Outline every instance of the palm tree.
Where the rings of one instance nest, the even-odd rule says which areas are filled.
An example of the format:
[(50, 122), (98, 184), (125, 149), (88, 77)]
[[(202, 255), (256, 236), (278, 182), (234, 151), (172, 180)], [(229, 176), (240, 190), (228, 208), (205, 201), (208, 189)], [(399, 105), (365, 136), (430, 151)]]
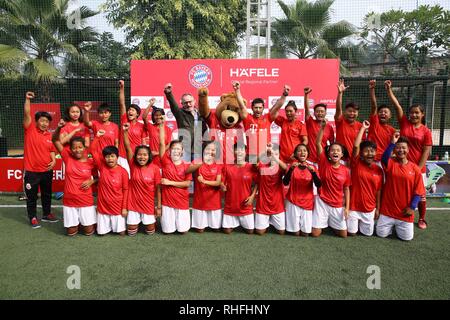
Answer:
[(79, 49), (83, 43), (95, 40), (96, 33), (93, 28), (86, 26), (85, 19), (95, 16), (97, 13), (84, 6), (78, 9), (79, 15), (78, 26), (71, 27), (70, 17), (72, 13), (68, 10), (70, 0), (0, 0), (0, 65), (15, 65), (19, 67), (23, 75), (39, 83), (47, 83), (63, 73), (57, 65), (68, 59), (83, 59)]
[(330, 23), (330, 8), (335, 0), (318, 0), (313, 3), (303, 0), (297, 0), (295, 4), (291, 5), (287, 5), (283, 1), (278, 0), (279, 5), (283, 11), (286, 18), (278, 19), (272, 24), (273, 32), (272, 37), (274, 54), (280, 57), (286, 57), (289, 55), (293, 55), (301, 59), (314, 58), (341, 58), (341, 60), (350, 60), (358, 56), (360, 48), (344, 39), (350, 36), (356, 34), (356, 29), (348, 22), (344, 20), (336, 23)]

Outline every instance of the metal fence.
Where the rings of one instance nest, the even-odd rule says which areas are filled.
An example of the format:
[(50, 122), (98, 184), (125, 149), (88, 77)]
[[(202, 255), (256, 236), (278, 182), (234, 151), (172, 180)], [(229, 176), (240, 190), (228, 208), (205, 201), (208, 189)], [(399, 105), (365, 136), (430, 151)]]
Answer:
[[(24, 96), (26, 91), (35, 91), (36, 97), (33, 102), (41, 102), (60, 103), (61, 115), (64, 107), (74, 101), (99, 101), (108, 103), (113, 107), (112, 121), (117, 123), (119, 119), (118, 94), (118, 79), (107, 79), (67, 78), (46, 88), (36, 86), (33, 82), (24, 80), (10, 81), (0, 80), (0, 127), (1, 131), (0, 150), (0, 156), (22, 155), (23, 145), (23, 131), (22, 124)], [(393, 89), (399, 101), (406, 111), (412, 103), (420, 103), (426, 107), (426, 123), (433, 133), (433, 145), (431, 159), (441, 158), (446, 151), (450, 151), (450, 89), (447, 76), (435, 76), (431, 77), (413, 77), (390, 78), (393, 83)], [(370, 111), (370, 104), (368, 82), (371, 78), (345, 78), (346, 84), (350, 86), (344, 96), (344, 104), (352, 100), (360, 105), (360, 120), (368, 119)], [(378, 104), (389, 103), (383, 84), (387, 78), (376, 77), (377, 83), (376, 91)], [(130, 99), (130, 80), (126, 78), (126, 102)], [(391, 121), (393, 126), (399, 128), (393, 109), (393, 116)], [(294, 82), (291, 86), (296, 87)]]

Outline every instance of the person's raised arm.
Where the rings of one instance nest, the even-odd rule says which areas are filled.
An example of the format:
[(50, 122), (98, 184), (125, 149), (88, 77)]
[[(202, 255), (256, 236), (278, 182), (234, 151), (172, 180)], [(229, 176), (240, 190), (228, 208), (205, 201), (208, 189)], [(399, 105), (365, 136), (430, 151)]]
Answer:
[(239, 111), (238, 112), (240, 116), (241, 119), (243, 119), (247, 118), (248, 114), (248, 112), (243, 98), (240, 89), (240, 83), (237, 81), (232, 81), (232, 85), (238, 102), (239, 107)]
[(350, 86), (345, 86), (344, 80), (342, 79), (340, 79), (337, 87), (338, 91), (337, 99), (336, 100), (336, 109), (335, 115), (334, 117), (336, 122), (339, 119), (342, 114), (342, 100), (343, 94), (349, 87)]
[(61, 119), (58, 124), (56, 129), (52, 135), (52, 141), (55, 147), (60, 154), (62, 152), (64, 148), (63, 145), (59, 139), (60, 133), (61, 128), (64, 127), (65, 123), (66, 122), (62, 119)]
[(159, 128), (159, 155), (161, 159), (162, 159), (166, 151), (165, 138), (165, 131), (164, 124), (162, 123), (158, 126)]
[[(60, 134), (60, 138), (59, 139), (62, 144), (63, 145), (64, 145), (70, 142), (71, 138), (77, 133), (81, 131), (83, 129), (79, 127), (70, 132), (71, 133)], [(85, 140), (85, 144), (86, 146), (86, 142)], [(65, 122), (64, 123), (65, 125)]]
[(320, 124), (320, 128), (316, 138), (316, 148), (318, 157), (320, 157), (321, 153), (323, 152), (322, 141), (324, 133), (325, 128), (327, 123), (326, 120), (323, 120)]
[(369, 90), (371, 105), (371, 111), (370, 116), (374, 116), (377, 115), (377, 102), (375, 90), (376, 84), (376, 80), (370, 80), (369, 83)]
[(124, 80), (120, 80), (119, 83), (119, 106), (120, 116), (122, 116), (125, 114), (126, 114), (125, 93), (125, 87), (124, 89), (125, 83), (124, 85)]
[(353, 157), (355, 157), (359, 154), (360, 150), (360, 146), (362, 139), (363, 136), (365, 132), (370, 126), (370, 122), (366, 120), (364, 120), (360, 129), (355, 139), (353, 148), (352, 153)]
[(143, 113), (142, 118), (144, 122), (144, 124), (147, 128), (148, 122), (148, 115), (154, 104), (156, 100), (155, 98), (151, 98), (149, 102), (149, 104)]
[(23, 124), (24, 128), (28, 128), (30, 125), (32, 121), (31, 112), (31, 100), (34, 99), (35, 95), (33, 92), (26, 92), (25, 98), (24, 109), (24, 113)]
[(88, 128), (92, 128), (92, 123), (90, 120), (90, 111), (92, 108), (92, 103), (90, 102), (86, 102), (84, 105), (84, 110), (85, 112), (83, 114), (83, 121), (84, 125), (88, 127)]
[(200, 116), (204, 119), (208, 119), (208, 118), (210, 114), (210, 109), (208, 99), (208, 94), (209, 92), (207, 88), (199, 88), (198, 91), (198, 102), (199, 112)]
[(170, 108), (175, 118), (178, 118), (178, 114), (180, 113), (180, 109), (173, 95), (172, 85), (171, 83), (167, 83), (164, 87), (164, 93), (169, 103)]
[(310, 114), (309, 99), (309, 95), (312, 91), (312, 89), (308, 87), (305, 87), (304, 90), (304, 101), (305, 117), (305, 121), (309, 119), (311, 115)]
[(195, 163), (190, 164), (190, 165), (186, 171), (186, 174), (191, 174), (196, 171), (201, 167), (202, 163), (202, 162), (198, 163), (193, 164)]
[(269, 112), (270, 116), (270, 120), (273, 121), (277, 118), (278, 114), (279, 111), (285, 102), (287, 97), (288, 96), (291, 89), (289, 85), (284, 85), (283, 91), (281, 96), (271, 108)]
[(400, 137), (400, 132), (398, 131), (396, 131), (391, 139), (391, 142), (383, 153), (381, 161), (382, 161), (383, 165), (387, 167), (388, 165), (389, 160), (394, 149), (395, 145)]
[(123, 136), (124, 146), (126, 150), (127, 155), (127, 159), (130, 161), (132, 160), (134, 156), (133, 151), (130, 144), (128, 133), (129, 127), (130, 129), (130, 125), (129, 123), (125, 123), (122, 127), (123, 131)]
[(396, 111), (397, 115), (398, 122), (400, 123), (401, 119), (402, 119), (404, 114), (403, 109), (398, 100), (393, 92), (392, 87), (392, 83), (390, 80), (386, 80), (384, 84), (388, 96)]

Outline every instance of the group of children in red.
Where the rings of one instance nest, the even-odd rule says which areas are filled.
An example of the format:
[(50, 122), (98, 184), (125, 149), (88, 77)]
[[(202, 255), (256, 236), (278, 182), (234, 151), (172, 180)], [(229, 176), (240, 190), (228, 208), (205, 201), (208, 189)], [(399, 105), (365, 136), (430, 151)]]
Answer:
[[(407, 116), (393, 93), (390, 80), (385, 82), (385, 88), (398, 116), (400, 132), (388, 124), (392, 112), (387, 105), (377, 106), (374, 79), (369, 84), (372, 108), (369, 121), (357, 122), (359, 107), (354, 103), (348, 103), (342, 111), (342, 96), (347, 88), (342, 80), (338, 84), (335, 119), (336, 135), (332, 126), (326, 122), (327, 105), (315, 104), (313, 114), (310, 113), (309, 99), (312, 89), (304, 88), (305, 124), (297, 119), (295, 101), (289, 101), (285, 108), (286, 117), (278, 114), (290, 91), (290, 87), (285, 85), (281, 97), (268, 113), (264, 114), (264, 100), (257, 98), (252, 101), (252, 116), (248, 113), (237, 82), (233, 86), (240, 108), (239, 112), (247, 137), (247, 146), (239, 141), (233, 145), (234, 163), (219, 164), (216, 159), (223, 146), (214, 140), (204, 141), (202, 159), (189, 162), (183, 160), (183, 143), (179, 140), (171, 140), (172, 131), (164, 122), (164, 109), (153, 108), (154, 98), (142, 116), (144, 122), (139, 122), (140, 108), (136, 105), (125, 106), (124, 83), (120, 80), (120, 100), (121, 128), (109, 121), (111, 110), (106, 104), (97, 109), (101, 121), (91, 121), (89, 117), (90, 103), (83, 107), (72, 105), (68, 108), (66, 121), (61, 120), (52, 137), (47, 130), (52, 117), (44, 111), (35, 114), (36, 125), (31, 125), (30, 100), (35, 96), (28, 91), (24, 108), (25, 146), (25, 184), (28, 214), (33, 227), (39, 226), (36, 216), (37, 185), (41, 185), (41, 190), (48, 190), (48, 174), (54, 165), (56, 152), (60, 153), (65, 165), (65, 180), (63, 204), (64, 223), (68, 235), (75, 235), (81, 227), (85, 235), (114, 233), (136, 235), (141, 223), (147, 235), (156, 231), (156, 218), (160, 217), (162, 233), (186, 233), (191, 227), (202, 233), (207, 228), (230, 233), (239, 225), (248, 233), (264, 234), (271, 224), (281, 235), (287, 232), (298, 235), (318, 237), (324, 228), (331, 227), (338, 236), (355, 235), (359, 232), (370, 237), (376, 228), (376, 234), (382, 238), (390, 235), (394, 228), (399, 239), (410, 241), (413, 237), (414, 210), (419, 207), (419, 228), (425, 229), (425, 166), (432, 144), (430, 131), (424, 124), (424, 108), (420, 105), (412, 105)], [(280, 144), (272, 143), (270, 129), (272, 121), (281, 127)], [(43, 221), (58, 221), (50, 212), (49, 200), (42, 197), (44, 215)], [(263, 150), (258, 142), (251, 152), (248, 146), (253, 139), (268, 139)], [(195, 179), (191, 214), (189, 207), (189, 185)], [(97, 183), (98, 192), (97, 205), (95, 209), (92, 186)], [(89, 137), (89, 127), (94, 133), (92, 144)], [(151, 123), (147, 115), (152, 110)]]

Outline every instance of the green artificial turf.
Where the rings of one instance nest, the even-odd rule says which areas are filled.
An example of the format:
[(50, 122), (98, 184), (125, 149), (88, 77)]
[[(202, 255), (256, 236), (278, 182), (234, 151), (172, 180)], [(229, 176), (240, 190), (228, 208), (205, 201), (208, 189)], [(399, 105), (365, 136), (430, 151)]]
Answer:
[[(66, 236), (62, 222), (52, 224), (41, 222), (42, 228), (34, 230), (28, 224), (25, 208), (0, 208), (0, 299), (357, 299), (450, 299), (450, 237), (450, 210), (429, 211), (427, 217), (429, 228), (423, 231), (415, 227), (415, 237), (411, 242), (403, 242), (393, 237), (386, 239), (358, 236), (354, 238), (339, 239), (327, 231), (319, 238), (303, 238), (291, 236), (280, 236), (271, 232), (263, 236), (247, 235), (238, 229), (230, 235), (212, 232), (201, 234), (190, 232), (185, 235), (163, 235), (159, 232), (150, 236), (140, 233), (135, 237), (113, 235), (88, 237), (80, 235), (70, 238)], [(65, 284), (69, 276), (66, 272), (70, 265), (79, 265), (81, 272), (81, 290), (69, 290)], [(366, 285), (367, 278), (371, 275), (366, 272), (369, 265), (379, 266), (381, 271), (381, 290), (369, 290)], [(0, 204), (22, 204), (9, 197), (1, 196)], [(430, 204), (441, 207), (449, 206), (434, 199)], [(62, 209), (58, 208), (54, 212), (61, 217)]]

